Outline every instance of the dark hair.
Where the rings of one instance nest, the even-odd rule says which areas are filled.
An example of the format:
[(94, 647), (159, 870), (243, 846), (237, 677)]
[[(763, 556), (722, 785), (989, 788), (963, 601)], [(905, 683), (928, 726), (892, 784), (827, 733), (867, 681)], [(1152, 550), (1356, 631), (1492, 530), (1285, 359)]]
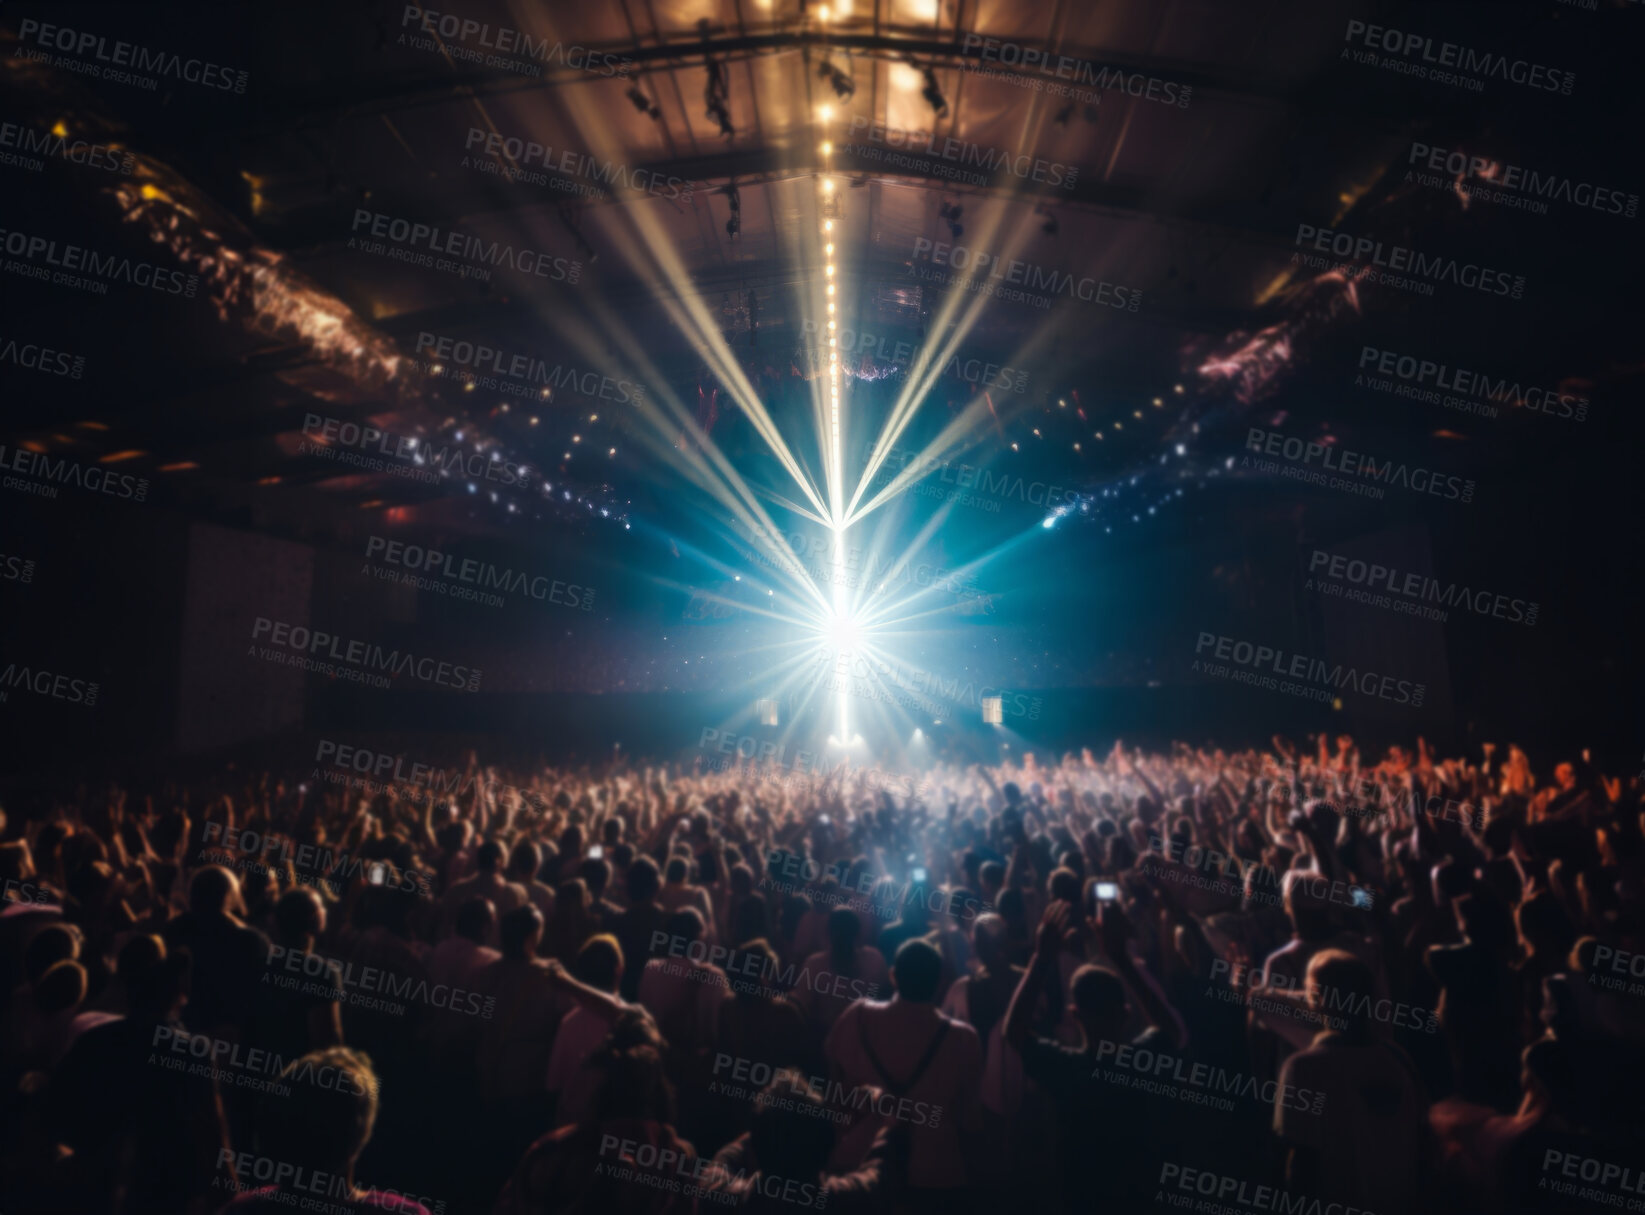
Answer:
[(605, 859), (585, 857), (579, 864), (578, 872), (593, 900), (599, 901), (609, 883), (611, 875), (611, 866)]
[(295, 943), (305, 937), (319, 935), (323, 911), (323, 905), (318, 894), (309, 887), (297, 887), (288, 891), (280, 897), (275, 906), (275, 927), (283, 943)]
[(503, 856), (503, 849), (501, 844), (493, 840), (488, 840), (477, 850), (475, 859), (477, 867), (482, 873), (490, 874), (495, 872), (501, 863)]
[(35, 982), (57, 963), (66, 960), (77, 960), (80, 954), (80, 939), (68, 925), (54, 923), (42, 928), (29, 943), (24, 956), (25, 974), (30, 982)]
[(528, 839), (521, 839), (514, 847), (510, 855), (508, 870), (510, 874), (515, 874), (530, 879), (536, 879), (542, 861), (540, 848), (536, 843)]
[[(378, 1109), (378, 1082), (368, 1055), (346, 1047), (336, 1046), (309, 1053), (287, 1065), (280, 1078), (289, 1091), (282, 1095), (269, 1094), (262, 1103), (258, 1142), (262, 1153), (283, 1161), (312, 1166), (345, 1164), (356, 1159), (372, 1136)], [(324, 1085), (313, 1081), (329, 1069), (338, 1079)]]
[(851, 977), (856, 976), (856, 948), (861, 935), (861, 921), (856, 911), (846, 907), (836, 907), (828, 916), (827, 931), (830, 942), (830, 961), (836, 973)]
[(700, 939), (705, 929), (703, 918), (700, 912), (692, 907), (683, 907), (670, 915), (664, 922), (664, 930), (672, 937), (677, 937), (689, 943)]
[(580, 980), (603, 991), (615, 992), (624, 962), (621, 946), (615, 937), (609, 934), (599, 934), (592, 937), (581, 946), (575, 958), (573, 973)]
[(1076, 969), (1070, 980), (1069, 994), (1077, 1016), (1086, 1021), (1106, 1022), (1116, 1020), (1122, 1015), (1126, 1004), (1124, 987), (1116, 975), (1101, 967), (1087, 964)]
[(476, 897), (467, 900), (461, 905), (455, 919), (454, 927), (457, 934), (482, 945), (496, 919), (495, 907), (489, 899)]
[(941, 957), (937, 950), (926, 941), (916, 938), (903, 943), (897, 951), (892, 970), (897, 992), (905, 1000), (916, 1003), (929, 1003), (934, 1001), (941, 976)]
[(33, 985), (33, 993), (36, 1006), (43, 1014), (50, 1015), (71, 1008), (83, 1001), (86, 995), (88, 979), (86, 970), (76, 960), (65, 959), (54, 962)]
[(189, 891), (189, 910), (197, 916), (212, 916), (224, 914), (236, 890), (237, 883), (232, 873), (224, 867), (213, 865), (200, 869), (191, 880)]
[(631, 905), (643, 904), (656, 896), (660, 885), (659, 874), (655, 863), (649, 856), (642, 856), (634, 861), (628, 868), (625, 879), (626, 888)]
[(517, 960), (527, 957), (527, 946), (530, 938), (534, 933), (539, 934), (543, 931), (543, 917), (536, 907), (528, 903), (511, 911), (502, 917), (499, 926), (499, 936), (501, 948), (505, 957)]
[(671, 883), (681, 883), (686, 881), (689, 873), (689, 866), (687, 860), (676, 856), (668, 861), (665, 871), (666, 880)]
[(833, 1147), (834, 1133), (829, 1109), (801, 1073), (786, 1069), (777, 1072), (771, 1081), (754, 1099), (754, 1111), (750, 1126), (750, 1143), (761, 1173), (806, 1184), (813, 1183), (825, 1167)]

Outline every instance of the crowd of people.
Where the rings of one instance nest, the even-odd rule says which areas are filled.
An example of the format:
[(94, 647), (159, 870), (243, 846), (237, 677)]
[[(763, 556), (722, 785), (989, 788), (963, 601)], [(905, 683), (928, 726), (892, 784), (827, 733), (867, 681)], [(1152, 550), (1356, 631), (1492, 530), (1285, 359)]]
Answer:
[(1, 1210), (170, 1215), (288, 1211), (681, 1215), (715, 1207), (917, 1212), (1026, 1200), (1053, 1211), (1537, 1212), (1645, 1209), (1645, 858), (1640, 779), (1605, 776), (1584, 752), (1539, 777), (1518, 747), (1440, 760), (1424, 742), (1363, 756), (1352, 738), (1323, 736), (1228, 754), (1189, 746), (927, 769), (902, 784), (856, 770), (776, 773), (755, 764), (485, 769), (471, 752), (448, 786), (228, 771), (213, 781), (74, 790), (0, 815), (0, 961), (6, 979)]

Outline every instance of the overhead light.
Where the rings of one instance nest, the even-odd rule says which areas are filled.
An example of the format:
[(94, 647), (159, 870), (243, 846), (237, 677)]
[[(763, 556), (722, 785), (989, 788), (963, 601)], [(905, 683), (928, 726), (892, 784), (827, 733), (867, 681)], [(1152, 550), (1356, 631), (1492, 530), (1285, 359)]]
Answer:
[(827, 122), (832, 120), (833, 114), (833, 107), (824, 103), (819, 110), (819, 115), (822, 121)]

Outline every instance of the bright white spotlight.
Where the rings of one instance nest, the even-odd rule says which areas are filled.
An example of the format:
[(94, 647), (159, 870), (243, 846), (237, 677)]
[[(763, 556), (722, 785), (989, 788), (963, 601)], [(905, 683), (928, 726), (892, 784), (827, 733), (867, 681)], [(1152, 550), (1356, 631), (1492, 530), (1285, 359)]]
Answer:
[(856, 620), (844, 613), (835, 613), (828, 620), (825, 627), (825, 635), (830, 646), (839, 652), (848, 652), (855, 649), (860, 638), (860, 629)]

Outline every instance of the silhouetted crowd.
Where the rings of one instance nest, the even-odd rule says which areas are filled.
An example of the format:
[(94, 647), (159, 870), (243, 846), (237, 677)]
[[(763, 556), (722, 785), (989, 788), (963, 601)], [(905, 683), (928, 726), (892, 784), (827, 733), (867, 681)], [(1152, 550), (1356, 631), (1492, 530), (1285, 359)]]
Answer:
[(6, 982), (0, 1212), (326, 1212), (684, 1215), (701, 1210), (979, 1211), (1006, 1201), (1055, 1212), (1276, 1211), (1324, 1215), (1645, 1210), (1645, 859), (1640, 778), (1607, 778), (1583, 754), (1538, 777), (1519, 748), (1441, 760), (1423, 743), (1363, 757), (1351, 739), (1319, 737), (1257, 751), (1108, 752), (909, 772), (777, 772), (753, 764), (491, 769), (470, 752), (449, 769), (244, 773), (141, 789), (84, 788), (10, 807), (0, 826), (0, 961)]

